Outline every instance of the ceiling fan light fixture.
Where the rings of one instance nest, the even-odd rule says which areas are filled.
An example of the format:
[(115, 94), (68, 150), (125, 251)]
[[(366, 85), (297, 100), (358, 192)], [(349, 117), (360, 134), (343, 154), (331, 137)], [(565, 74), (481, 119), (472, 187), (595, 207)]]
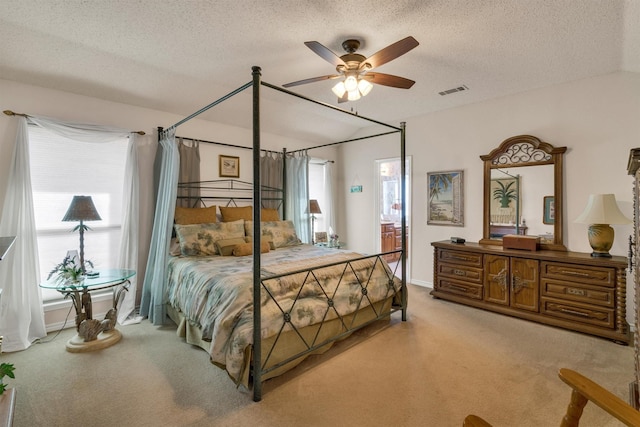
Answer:
[(364, 79), (360, 79), (358, 83), (358, 89), (359, 91), (363, 97), (365, 96), (372, 90), (373, 86), (371, 83)]
[(359, 99), (360, 99), (361, 96), (360, 93), (357, 88), (355, 90), (349, 91), (348, 92), (348, 98), (346, 98), (350, 101), (355, 101)]
[(343, 81), (339, 81), (332, 89), (333, 93), (339, 98), (343, 97), (346, 91), (345, 85)]
[(344, 82), (344, 83), (345, 88), (348, 92), (357, 91), (358, 86), (358, 82), (355, 76), (351, 75), (347, 76)]

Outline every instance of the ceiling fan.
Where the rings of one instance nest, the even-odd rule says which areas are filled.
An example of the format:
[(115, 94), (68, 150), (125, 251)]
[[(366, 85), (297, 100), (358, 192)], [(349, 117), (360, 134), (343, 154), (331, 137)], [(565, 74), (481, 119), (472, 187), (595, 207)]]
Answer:
[(333, 74), (310, 78), (289, 83), (282, 85), (286, 88), (330, 79), (344, 78), (331, 90), (338, 96), (339, 102), (354, 101), (369, 93), (372, 88), (372, 83), (396, 88), (409, 89), (415, 82), (406, 78), (388, 74), (373, 72), (371, 70), (393, 60), (414, 48), (420, 44), (413, 37), (409, 36), (384, 48), (367, 58), (356, 52), (360, 45), (360, 41), (355, 39), (347, 39), (341, 45), (347, 53), (341, 56), (337, 55), (329, 49), (316, 41), (309, 41), (304, 44), (326, 61), (335, 65), (337, 74)]

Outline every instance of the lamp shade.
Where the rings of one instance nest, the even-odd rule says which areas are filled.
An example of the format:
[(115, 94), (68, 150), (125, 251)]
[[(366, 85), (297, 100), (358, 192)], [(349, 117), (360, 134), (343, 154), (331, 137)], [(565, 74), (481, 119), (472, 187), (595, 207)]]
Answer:
[(93, 202), (91, 196), (74, 196), (70, 205), (62, 221), (92, 221), (101, 220), (101, 218), (97, 211)]
[(627, 224), (633, 222), (620, 211), (615, 199), (614, 194), (591, 194), (586, 207), (582, 214), (573, 222), (588, 224)]
[(315, 199), (311, 199), (309, 202), (309, 213), (314, 214), (320, 214), (322, 213), (317, 200)]

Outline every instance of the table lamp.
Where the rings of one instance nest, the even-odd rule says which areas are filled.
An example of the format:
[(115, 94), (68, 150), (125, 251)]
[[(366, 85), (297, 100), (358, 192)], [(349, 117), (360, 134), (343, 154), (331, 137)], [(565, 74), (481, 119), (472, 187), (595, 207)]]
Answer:
[(92, 200), (91, 196), (74, 196), (70, 205), (62, 221), (79, 221), (79, 225), (74, 228), (73, 231), (79, 230), (80, 240), (79, 254), (80, 258), (80, 266), (83, 272), (86, 272), (84, 260), (84, 231), (90, 229), (82, 222), (101, 220), (101, 218), (96, 209)]
[(322, 213), (317, 200), (312, 198), (309, 202), (309, 213), (311, 214), (312, 224), (312, 244), (315, 244), (315, 235), (314, 231), (315, 227), (315, 218), (316, 220), (315, 214), (320, 214)]
[(589, 224), (588, 232), (589, 242), (593, 250), (591, 257), (612, 257), (609, 253), (614, 241), (614, 231), (610, 224), (626, 224), (631, 223), (631, 220), (624, 216), (617, 205), (614, 194), (593, 194), (589, 196), (588, 203), (584, 211), (574, 222), (579, 223)]

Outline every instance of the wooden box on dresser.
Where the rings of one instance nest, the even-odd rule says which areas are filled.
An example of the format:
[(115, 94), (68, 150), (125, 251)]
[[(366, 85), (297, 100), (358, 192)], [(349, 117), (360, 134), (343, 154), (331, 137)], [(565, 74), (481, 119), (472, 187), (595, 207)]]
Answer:
[(541, 250), (537, 251), (509, 250), (500, 246), (471, 243), (459, 244), (444, 241), (431, 243), (434, 248), (434, 287), (431, 296), (508, 315), (610, 339), (622, 344), (630, 344), (629, 328), (626, 319), (626, 273), (627, 261), (626, 257), (595, 258), (586, 253)]

